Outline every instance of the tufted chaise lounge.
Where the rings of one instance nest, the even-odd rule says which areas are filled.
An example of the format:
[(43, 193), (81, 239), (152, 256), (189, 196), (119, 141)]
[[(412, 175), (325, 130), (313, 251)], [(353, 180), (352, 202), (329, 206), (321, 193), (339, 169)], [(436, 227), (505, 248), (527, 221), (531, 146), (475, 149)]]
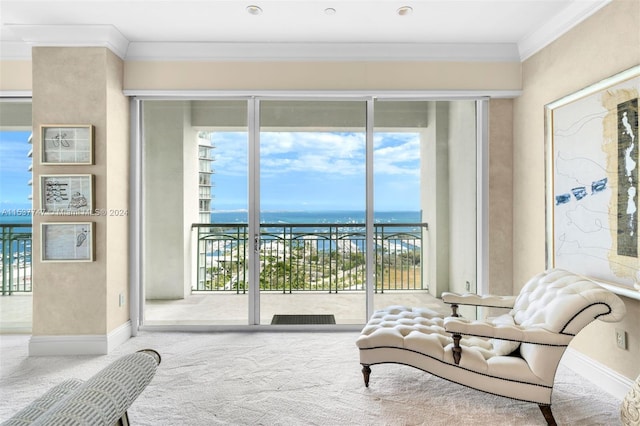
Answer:
[[(391, 306), (374, 313), (357, 340), (365, 385), (369, 386), (370, 366), (385, 363), (394, 363), (408, 365), (460, 384), (493, 394), (538, 404), (549, 425), (555, 424), (551, 409), (551, 397), (557, 367), (566, 348), (577, 333), (594, 319), (610, 322), (618, 322), (625, 315), (625, 305), (619, 297), (588, 279), (563, 270), (553, 269), (539, 274), (528, 281), (518, 296), (481, 296), (470, 294), (443, 293), (442, 300), (453, 307), (453, 316), (444, 318), (440, 314), (429, 309)], [(457, 316), (458, 305), (469, 305), (511, 309), (508, 313), (484, 320), (468, 320)]]

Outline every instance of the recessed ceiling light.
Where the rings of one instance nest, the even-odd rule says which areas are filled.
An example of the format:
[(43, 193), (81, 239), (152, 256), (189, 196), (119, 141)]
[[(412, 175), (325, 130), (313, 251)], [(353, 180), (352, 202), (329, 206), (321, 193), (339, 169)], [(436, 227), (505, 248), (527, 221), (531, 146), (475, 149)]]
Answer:
[(259, 15), (262, 13), (262, 9), (258, 6), (254, 5), (251, 5), (246, 7), (246, 9), (249, 14), (254, 15)]
[(412, 14), (413, 10), (412, 7), (408, 6), (402, 6), (397, 10), (397, 14), (400, 16), (406, 16)]
[(324, 11), (325, 14), (328, 15), (332, 15), (336, 14), (336, 9), (334, 8), (326, 8)]

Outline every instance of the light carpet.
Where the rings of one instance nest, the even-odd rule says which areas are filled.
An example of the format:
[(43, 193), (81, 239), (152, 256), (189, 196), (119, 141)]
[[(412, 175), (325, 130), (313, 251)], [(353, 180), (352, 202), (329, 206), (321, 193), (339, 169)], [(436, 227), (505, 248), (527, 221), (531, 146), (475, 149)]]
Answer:
[[(52, 386), (67, 378), (87, 379), (109, 363), (123, 355), (144, 348), (154, 348), (162, 354), (162, 361), (154, 378), (128, 411), (133, 425), (451, 425), (545, 425), (545, 421), (536, 405), (490, 395), (448, 382), (408, 366), (388, 364), (373, 366), (369, 389), (364, 386), (355, 342), (358, 332), (232, 332), (221, 333), (143, 332), (113, 350), (108, 356), (27, 357), (29, 335), (0, 335), (0, 420), (5, 420)], [(619, 401), (562, 365), (556, 378), (552, 409), (559, 425), (619, 425)]]

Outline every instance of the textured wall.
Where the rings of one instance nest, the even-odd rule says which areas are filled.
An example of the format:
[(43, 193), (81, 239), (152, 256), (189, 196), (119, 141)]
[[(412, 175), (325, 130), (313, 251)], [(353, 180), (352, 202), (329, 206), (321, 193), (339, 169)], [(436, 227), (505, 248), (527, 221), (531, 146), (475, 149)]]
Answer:
[(489, 227), (488, 280), (490, 294), (510, 294), (513, 290), (513, 149), (513, 99), (492, 99), (489, 104), (489, 185), (489, 199), (488, 203)]
[[(34, 136), (34, 210), (39, 208), (39, 174), (64, 174), (89, 173), (94, 175), (95, 183), (94, 197), (95, 208), (107, 213), (91, 216), (49, 216), (35, 215), (33, 219), (34, 241), (40, 241), (40, 224), (44, 222), (94, 222), (95, 261), (90, 262), (65, 262), (61, 263), (41, 262), (41, 246), (35, 242), (33, 246), (33, 336), (64, 335), (104, 335), (128, 320), (128, 305), (119, 306), (119, 293), (128, 291), (127, 216), (110, 216), (110, 209), (128, 209), (128, 104), (121, 91), (122, 69), (121, 61), (105, 48), (64, 48), (38, 47), (33, 49), (33, 100), (32, 104)], [(40, 135), (38, 130), (42, 124), (94, 124), (94, 165), (40, 165)]]
[[(545, 268), (545, 161), (544, 106), (549, 103), (640, 63), (640, 3), (636, 0), (614, 0), (614, 1), (523, 63), (523, 93), (514, 103), (514, 257), (514, 291), (518, 291), (526, 279)], [(573, 347), (630, 378), (635, 378), (640, 372), (640, 329), (638, 322), (640, 301), (625, 298), (629, 313), (623, 323), (615, 324), (593, 324), (574, 341)], [(617, 326), (629, 332), (629, 351), (624, 351), (615, 347), (614, 330)]]

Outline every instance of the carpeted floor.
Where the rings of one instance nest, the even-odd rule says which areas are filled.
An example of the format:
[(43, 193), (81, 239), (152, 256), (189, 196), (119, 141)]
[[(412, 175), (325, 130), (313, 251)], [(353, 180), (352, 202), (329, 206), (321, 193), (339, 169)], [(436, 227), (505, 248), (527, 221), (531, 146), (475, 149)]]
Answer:
[[(162, 362), (153, 380), (128, 411), (132, 425), (324, 425), (546, 425), (537, 406), (486, 394), (453, 384), (410, 367), (390, 364), (373, 366), (370, 387), (364, 387), (355, 342), (358, 332), (310, 332), (199, 333), (143, 332), (103, 356), (27, 357), (28, 335), (0, 335), (0, 421), (5, 420), (47, 389), (66, 378), (75, 377), (86, 379), (120, 356), (144, 348), (154, 348), (162, 354)], [(561, 365), (557, 376), (552, 408), (559, 425), (619, 425), (619, 401)]]

